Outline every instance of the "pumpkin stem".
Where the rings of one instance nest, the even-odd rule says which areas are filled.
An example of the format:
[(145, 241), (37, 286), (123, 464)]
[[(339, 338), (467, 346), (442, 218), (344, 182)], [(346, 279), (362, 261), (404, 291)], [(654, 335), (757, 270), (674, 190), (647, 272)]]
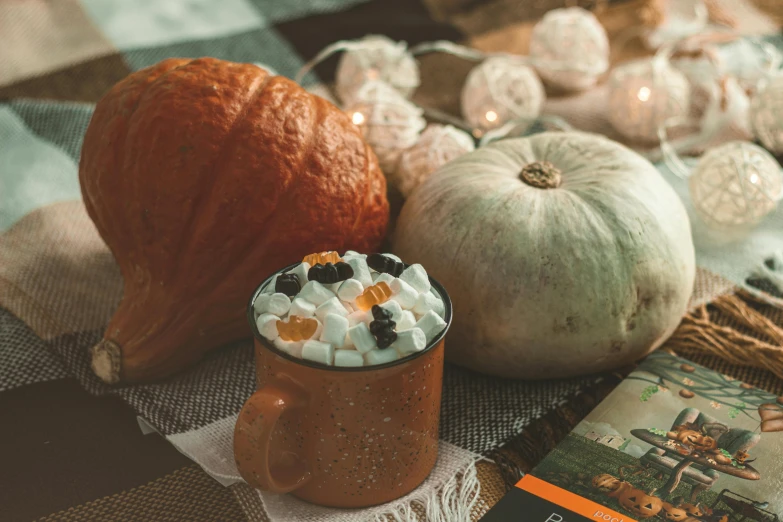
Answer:
[(562, 181), (561, 176), (561, 171), (554, 166), (551, 162), (545, 161), (536, 161), (525, 166), (521, 171), (519, 176), (522, 181), (531, 186), (542, 189), (550, 189), (559, 187)]
[(115, 384), (120, 381), (121, 358), (121, 349), (119, 345), (112, 341), (102, 339), (98, 344), (91, 348), (91, 367), (96, 375), (107, 384)]

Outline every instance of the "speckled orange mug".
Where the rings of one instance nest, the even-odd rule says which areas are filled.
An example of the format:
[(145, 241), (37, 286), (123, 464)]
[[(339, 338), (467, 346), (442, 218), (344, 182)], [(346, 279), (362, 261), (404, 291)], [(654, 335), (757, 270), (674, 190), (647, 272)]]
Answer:
[(444, 301), (447, 326), (423, 351), (387, 364), (370, 367), (327, 367), (292, 356), (277, 349), (259, 334), (255, 323), (252, 303), (270, 281), (271, 276), (254, 292), (247, 313), (254, 337), (258, 391), (248, 399), (238, 417), (234, 435), (234, 453), (239, 472), (250, 485), (270, 492), (289, 493), (319, 505), (337, 507), (363, 507), (387, 502), (407, 494), (423, 482), (433, 468), (437, 457), (445, 333), (451, 323), (452, 311), (449, 296), (438, 282), (430, 278), (432, 286)]

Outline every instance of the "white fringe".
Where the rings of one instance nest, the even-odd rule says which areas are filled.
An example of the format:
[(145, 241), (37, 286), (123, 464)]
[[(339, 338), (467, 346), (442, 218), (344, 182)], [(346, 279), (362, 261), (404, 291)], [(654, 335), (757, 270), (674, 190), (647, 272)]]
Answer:
[[(396, 522), (471, 522), (471, 511), (479, 500), (480, 486), (476, 471), (476, 461), (472, 461), (464, 470), (447, 481), (440, 489), (427, 494), (407, 499), (405, 503), (394, 506), (386, 513), (374, 516), (374, 522), (386, 522), (390, 519)], [(426, 518), (422, 520), (412, 507), (415, 502), (423, 506)]]

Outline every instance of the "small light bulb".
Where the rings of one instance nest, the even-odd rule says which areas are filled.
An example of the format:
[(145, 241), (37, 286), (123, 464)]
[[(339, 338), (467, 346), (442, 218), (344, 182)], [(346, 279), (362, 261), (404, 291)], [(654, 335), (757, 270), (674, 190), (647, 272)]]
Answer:
[(360, 125), (365, 122), (365, 118), (363, 114), (359, 112), (354, 112), (352, 116), (352, 120), (355, 125)]
[(491, 110), (486, 112), (485, 117), (488, 122), (495, 122), (498, 118), (498, 114), (494, 111)]
[(639, 100), (644, 102), (649, 100), (651, 94), (651, 90), (647, 87), (643, 87), (639, 89), (637, 96)]
[(755, 173), (750, 176), (750, 182), (753, 184), (757, 184), (759, 180), (759, 176)]

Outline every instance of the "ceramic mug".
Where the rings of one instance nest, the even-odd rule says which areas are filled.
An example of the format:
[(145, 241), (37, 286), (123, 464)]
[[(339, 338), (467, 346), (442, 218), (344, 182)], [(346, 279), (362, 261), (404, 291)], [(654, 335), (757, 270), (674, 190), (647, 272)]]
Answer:
[[(254, 335), (257, 391), (248, 399), (238, 417), (234, 434), (234, 453), (239, 473), (253, 487), (276, 493), (287, 493), (316, 504), (335, 507), (363, 507), (387, 502), (407, 494), (424, 481), (434, 466), (437, 456), (445, 334), (453, 319), (450, 298), (441, 285), (430, 277), (432, 287), (444, 301), (446, 328), (431, 341), (423, 351), (389, 363), (370, 367), (343, 367), (325, 366), (292, 356), (277, 349), (257, 331), (253, 308), (255, 299), (271, 281), (271, 276), (255, 290), (246, 313)], [(295, 264), (280, 271), (285, 272), (293, 268)]]

